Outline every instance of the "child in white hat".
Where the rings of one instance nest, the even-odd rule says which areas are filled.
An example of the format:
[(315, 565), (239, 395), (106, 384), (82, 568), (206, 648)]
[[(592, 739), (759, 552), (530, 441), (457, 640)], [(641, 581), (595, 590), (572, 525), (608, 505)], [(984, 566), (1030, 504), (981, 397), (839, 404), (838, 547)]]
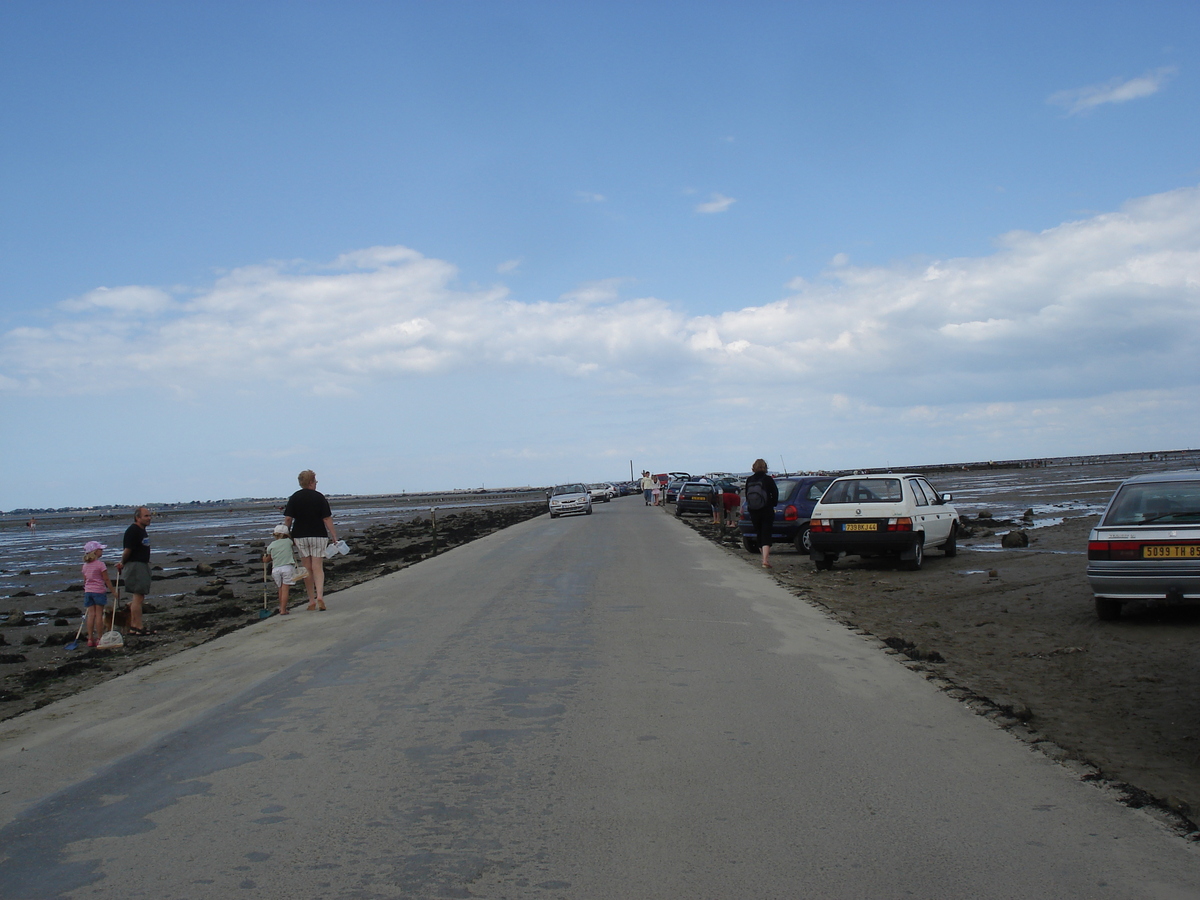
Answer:
[(304, 576), (297, 572), (291, 537), (287, 526), (280, 524), (275, 527), (273, 533), (276, 539), (268, 545), (263, 556), (263, 561), (271, 561), (273, 578), (278, 587), (279, 615), (288, 615), (289, 587)]

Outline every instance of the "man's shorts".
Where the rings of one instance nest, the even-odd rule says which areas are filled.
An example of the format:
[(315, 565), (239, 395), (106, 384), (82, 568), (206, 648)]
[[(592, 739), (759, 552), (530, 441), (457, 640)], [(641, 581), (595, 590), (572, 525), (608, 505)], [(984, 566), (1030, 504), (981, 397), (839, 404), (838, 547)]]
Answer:
[(131, 561), (124, 564), (121, 574), (126, 590), (131, 594), (146, 595), (150, 593), (152, 581), (150, 568), (148, 564), (140, 561)]
[(106, 607), (107, 602), (107, 592), (85, 592), (85, 609), (92, 606)]
[(302, 558), (313, 557), (323, 557), (328, 543), (328, 537), (300, 537), (293, 540)]
[(294, 565), (286, 565), (273, 566), (272, 573), (273, 578), (277, 586), (282, 586), (283, 584), (292, 585), (296, 583)]

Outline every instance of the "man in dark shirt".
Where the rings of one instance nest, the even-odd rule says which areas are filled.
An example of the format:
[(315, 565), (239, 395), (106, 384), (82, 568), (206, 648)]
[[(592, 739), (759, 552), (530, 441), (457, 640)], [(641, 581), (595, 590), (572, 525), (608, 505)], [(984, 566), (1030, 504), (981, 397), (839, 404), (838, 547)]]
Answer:
[(147, 507), (141, 506), (135, 510), (133, 524), (128, 527), (124, 535), (122, 556), (116, 567), (123, 578), (130, 594), (129, 611), (129, 634), (138, 636), (152, 633), (143, 626), (142, 611), (144, 597), (149, 593), (152, 581), (150, 566), (150, 543), (146, 528), (151, 520), (151, 514)]

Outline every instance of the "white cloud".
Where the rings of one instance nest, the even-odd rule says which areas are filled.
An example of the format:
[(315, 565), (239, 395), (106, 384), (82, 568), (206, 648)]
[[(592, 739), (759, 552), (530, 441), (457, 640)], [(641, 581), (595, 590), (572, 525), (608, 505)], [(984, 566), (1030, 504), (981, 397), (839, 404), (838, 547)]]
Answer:
[(520, 267), (522, 260), (518, 258), (506, 261), (497, 266), (497, 274), (508, 274), (514, 272)]
[(703, 214), (713, 214), (727, 211), (737, 200), (723, 195), (719, 193), (713, 193), (710, 200), (699, 204), (695, 206), (695, 212)]
[(657, 397), (697, 395), (736, 405), (765, 391), (785, 393), (795, 403), (815, 402), (839, 416), (861, 409), (914, 409), (909, 417), (959, 424), (1015, 416), (1024, 409), (1077, 408), (1080, 401), (1135, 391), (1194, 393), (1200, 374), (1193, 349), (1200, 344), (1200, 188), (1187, 188), (1132, 201), (1120, 209), (1041, 231), (1004, 234), (994, 254), (917, 265), (837, 266), (815, 280), (794, 279), (786, 298), (696, 317), (653, 297), (623, 297), (633, 282), (616, 278), (586, 283), (554, 300), (516, 298), (505, 287), (463, 289), (453, 266), (399, 246), (346, 253), (329, 266), (274, 264), (237, 269), (185, 297), (138, 285), (93, 291), (41, 328), (20, 327), (0, 336), (0, 391), (9, 397), (116, 393), (132, 385), (179, 395), (209, 394), (277, 384), (299, 393), (346, 396), (392, 382), (453, 375), (496, 383), (532, 373), (580, 380), (605, 391)]
[(114, 288), (100, 287), (80, 297), (65, 301), (61, 305), (66, 311), (83, 312), (91, 310), (103, 310), (118, 314), (144, 314), (161, 312), (171, 305), (172, 299), (169, 293), (157, 288), (134, 286)]
[(599, 193), (580, 191), (576, 191), (576, 197), (578, 201), (586, 203), (602, 203), (606, 202), (606, 197)]
[(1087, 112), (1101, 105), (1122, 103), (1156, 94), (1178, 70), (1172, 66), (1160, 68), (1131, 79), (1116, 79), (1100, 84), (1059, 91), (1047, 98), (1048, 103), (1065, 108), (1069, 116)]

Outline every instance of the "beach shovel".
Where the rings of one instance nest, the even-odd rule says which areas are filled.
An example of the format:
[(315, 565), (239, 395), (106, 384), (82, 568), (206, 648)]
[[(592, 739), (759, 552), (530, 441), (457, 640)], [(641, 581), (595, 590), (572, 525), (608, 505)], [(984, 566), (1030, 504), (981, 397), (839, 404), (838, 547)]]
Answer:
[(120, 649), (124, 644), (122, 635), (115, 628), (115, 621), (117, 609), (119, 602), (120, 571), (118, 570), (114, 594), (112, 623), (111, 630), (102, 634), (97, 646), (100, 649)]
[(64, 649), (71, 652), (77, 648), (79, 641), (79, 637), (86, 622), (86, 612), (83, 617), (75, 638), (70, 643), (66, 644)]
[(267, 563), (264, 559), (263, 566), (263, 609), (259, 611), (259, 618), (264, 619), (269, 617), (273, 614), (268, 608), (267, 568)]

